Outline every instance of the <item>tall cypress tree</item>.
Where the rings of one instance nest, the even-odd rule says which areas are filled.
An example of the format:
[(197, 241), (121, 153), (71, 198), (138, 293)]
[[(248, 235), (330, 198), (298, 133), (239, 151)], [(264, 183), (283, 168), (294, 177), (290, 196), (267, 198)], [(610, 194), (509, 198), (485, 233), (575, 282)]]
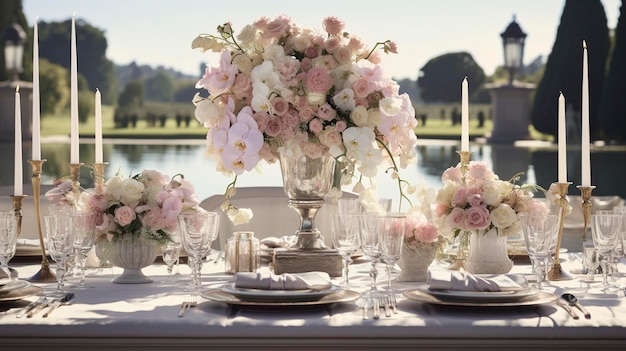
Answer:
[(602, 96), (600, 111), (600, 121), (605, 138), (620, 141), (626, 141), (626, 117), (623, 113), (624, 103), (626, 100), (626, 67), (623, 62), (626, 62), (626, 11), (622, 0), (622, 5), (620, 9), (620, 15), (614, 35), (615, 45), (612, 55), (608, 74), (605, 83)]
[[(567, 107), (580, 114), (581, 108), (582, 82), (582, 40), (587, 41), (589, 62), (589, 105), (590, 125), (592, 138), (596, 136), (599, 130), (598, 121), (599, 108), (605, 73), (605, 63), (608, 55), (609, 45), (609, 34), (606, 15), (602, 3), (598, 0), (566, 0), (553, 48), (548, 58), (544, 75), (537, 88), (531, 114), (531, 119), (535, 129), (546, 134), (557, 136), (558, 94), (562, 91), (565, 96)], [(580, 125), (575, 126), (580, 129)]]

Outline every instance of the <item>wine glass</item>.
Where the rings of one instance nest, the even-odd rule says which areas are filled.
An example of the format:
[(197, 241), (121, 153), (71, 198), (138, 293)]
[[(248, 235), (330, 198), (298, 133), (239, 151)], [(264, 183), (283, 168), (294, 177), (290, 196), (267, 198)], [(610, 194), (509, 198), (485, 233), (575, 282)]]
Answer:
[(596, 249), (593, 244), (584, 243), (583, 248), (582, 256), (584, 271), (583, 269), (584, 276), (579, 278), (580, 281), (587, 284), (587, 290), (591, 285), (595, 280), (595, 273), (599, 266), (599, 262), (597, 253)]
[(333, 213), (331, 216), (331, 229), (333, 236), (333, 245), (335, 249), (337, 249), (342, 256), (344, 261), (344, 275), (343, 284), (347, 289), (349, 286), (349, 272), (350, 256), (358, 249), (360, 244), (358, 226), (359, 224), (357, 215), (348, 213), (347, 214)]
[(43, 216), (46, 227), (47, 249), (53, 259), (56, 263), (57, 288), (53, 296), (60, 297), (65, 295), (63, 288), (64, 284), (64, 280), (66, 273), (66, 262), (73, 248), (73, 244), (72, 215), (60, 213), (62, 214), (50, 215)]
[(380, 261), (382, 253), (382, 229), (383, 217), (377, 213), (366, 213), (358, 215), (361, 246), (364, 255), (371, 265), (369, 274), (370, 276), (370, 290), (365, 294), (371, 297), (378, 297), (378, 291), (376, 283), (378, 273), (376, 265)]
[(391, 279), (393, 268), (397, 261), (399, 260), (402, 249), (404, 239), (405, 221), (406, 215), (399, 213), (388, 213), (382, 216), (382, 258), (386, 265), (387, 271), (387, 291), (390, 293), (394, 293), (391, 286)]
[(2, 268), (5, 272), (7, 278), (11, 279), (11, 272), (8, 266), (8, 262), (12, 259), (15, 254), (17, 239), (17, 221), (13, 211), (0, 211), (0, 263)]
[(76, 211), (72, 214), (73, 220), (73, 228), (74, 232), (73, 237), (73, 248), (74, 252), (77, 256), (78, 267), (80, 271), (80, 280), (78, 287), (83, 288), (87, 287), (85, 281), (85, 277), (87, 254), (90, 251), (94, 244), (95, 234), (95, 216), (93, 212), (89, 211)]
[(181, 213), (179, 217), (179, 221), (181, 233), (181, 240), (182, 246), (189, 255), (193, 266), (192, 269), (193, 274), (192, 289), (196, 292), (200, 292), (202, 286), (201, 277), (201, 270), (204, 257), (210, 252), (212, 243), (217, 237), (219, 222), (219, 213), (200, 210)]
[(556, 242), (558, 230), (558, 216), (554, 214), (541, 215), (523, 214), (519, 215), (522, 225), (524, 238), (529, 256), (531, 260), (533, 273), (535, 274), (537, 281), (537, 289), (542, 290), (542, 284), (546, 279), (549, 261), (556, 248)]
[(626, 206), (621, 206), (616, 206), (613, 208), (613, 212), (618, 215), (622, 216), (622, 223), (618, 231), (617, 236), (618, 236), (617, 241), (615, 248), (613, 252), (613, 263), (612, 278), (616, 279), (624, 275), (618, 271), (618, 264), (621, 258), (624, 257), (626, 251), (626, 247), (624, 247), (624, 242), (626, 239), (626, 220), (624, 219), (626, 216)]
[(167, 267), (168, 276), (165, 282), (170, 284), (175, 282), (175, 280), (172, 273), (174, 264), (178, 261), (180, 252), (181, 244), (173, 241), (167, 243), (162, 249), (162, 258)]
[(337, 201), (337, 212), (342, 215), (345, 214), (356, 214), (360, 213), (362, 208), (360, 200), (357, 198), (338, 198)]
[(603, 291), (608, 291), (611, 287), (608, 281), (609, 267), (609, 263), (613, 251), (617, 241), (617, 234), (622, 224), (622, 215), (614, 213), (596, 213), (591, 216), (591, 222), (593, 242), (600, 260), (600, 264), (602, 269), (603, 279)]

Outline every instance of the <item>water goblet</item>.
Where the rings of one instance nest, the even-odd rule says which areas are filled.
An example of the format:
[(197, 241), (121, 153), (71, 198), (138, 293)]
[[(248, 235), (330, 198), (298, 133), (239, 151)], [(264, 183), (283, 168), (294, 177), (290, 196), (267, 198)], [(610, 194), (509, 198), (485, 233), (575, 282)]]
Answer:
[(617, 241), (617, 234), (622, 224), (622, 216), (614, 213), (596, 213), (591, 216), (591, 222), (593, 242), (600, 260), (600, 265), (602, 269), (603, 279), (603, 291), (608, 292), (612, 286), (608, 283), (609, 267), (611, 256)]
[(359, 214), (362, 210), (362, 206), (360, 200), (356, 198), (338, 198), (337, 201), (337, 212), (342, 215), (345, 214)]
[(537, 288), (541, 291), (543, 282), (545, 282), (548, 269), (549, 262), (556, 248), (556, 242), (558, 230), (558, 216), (553, 214), (544, 215), (522, 214), (520, 216), (524, 238), (529, 256), (531, 260), (532, 268), (537, 280)]
[(5, 272), (7, 278), (11, 279), (11, 272), (8, 266), (8, 262), (12, 259), (15, 254), (17, 239), (17, 221), (13, 211), (0, 211), (0, 263), (2, 268)]
[(72, 213), (73, 223), (73, 248), (78, 266), (80, 278), (78, 285), (79, 288), (86, 288), (85, 276), (87, 255), (93, 246), (95, 237), (95, 216), (93, 212), (89, 211), (76, 211)]
[(583, 260), (583, 271), (584, 275), (578, 279), (580, 281), (587, 284), (587, 289), (591, 288), (591, 284), (595, 282), (595, 273), (599, 266), (599, 262), (597, 253), (596, 249), (592, 243), (584, 243), (583, 246), (582, 258)]
[(399, 213), (388, 213), (382, 216), (382, 258), (386, 265), (387, 271), (387, 291), (390, 293), (395, 293), (391, 286), (391, 279), (394, 266), (400, 257), (404, 240), (405, 221), (406, 215)]
[(166, 281), (163, 282), (170, 284), (175, 282), (173, 275), (173, 268), (174, 264), (178, 261), (180, 252), (181, 244), (173, 241), (167, 243), (162, 249), (162, 258), (167, 267), (168, 276)]
[(358, 226), (359, 224), (357, 215), (349, 213), (346, 214), (334, 213), (331, 216), (331, 229), (333, 236), (333, 245), (339, 252), (342, 255), (344, 263), (344, 275), (343, 284), (347, 289), (349, 286), (349, 265), (351, 261), (350, 256), (358, 249), (360, 244)]
[(383, 217), (377, 213), (365, 213), (358, 216), (361, 245), (361, 249), (365, 257), (370, 263), (370, 290), (365, 294), (371, 298), (378, 297), (379, 293), (377, 287), (377, 281), (378, 271), (376, 265), (380, 261), (382, 253), (382, 229)]
[(201, 276), (201, 270), (203, 262), (203, 258), (210, 252), (212, 243), (216, 238), (218, 232), (219, 222), (219, 213), (200, 210), (198, 211), (191, 211), (182, 213), (179, 217), (179, 222), (181, 233), (181, 240), (182, 246), (189, 255), (191, 260), (193, 277), (191, 290), (199, 293), (202, 287)]
[(65, 291), (63, 289), (66, 272), (66, 262), (73, 247), (73, 242), (72, 217), (68, 214), (58, 214), (54, 215), (46, 215), (44, 218), (46, 229), (46, 236), (47, 250), (52, 258), (56, 263), (57, 287), (54, 296), (61, 297), (65, 295)]

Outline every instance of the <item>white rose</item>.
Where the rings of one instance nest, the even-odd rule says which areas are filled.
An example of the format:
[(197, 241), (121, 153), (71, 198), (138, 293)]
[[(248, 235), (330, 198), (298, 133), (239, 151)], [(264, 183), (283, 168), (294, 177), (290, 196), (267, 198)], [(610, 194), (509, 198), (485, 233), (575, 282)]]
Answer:
[(120, 176), (115, 176), (111, 178), (105, 183), (106, 192), (111, 198), (114, 201), (120, 201), (120, 200), (122, 196), (122, 192), (121, 185), (123, 180)]
[(122, 181), (121, 186), (122, 193), (120, 201), (125, 204), (132, 207), (136, 207), (143, 196), (144, 184), (134, 179), (130, 178)]
[(368, 126), (369, 114), (367, 110), (364, 106), (358, 105), (360, 106), (355, 107), (350, 116), (352, 120), (357, 126), (362, 127)]
[(445, 182), (444, 187), (439, 189), (436, 196), (435, 201), (436, 203), (441, 204), (450, 204), (454, 193), (456, 190), (456, 186), (451, 182)]
[(227, 214), (229, 218), (234, 225), (237, 225), (249, 223), (249, 222), (253, 216), (253, 213), (251, 209), (247, 208), (243, 208), (239, 209), (235, 208), (232, 208), (228, 210)]
[(500, 201), (500, 195), (498, 187), (496, 185), (493, 181), (485, 181), (483, 184), (483, 194), (482, 194), (484, 202), (488, 205), (493, 206), (497, 205)]
[(509, 205), (505, 204), (500, 204), (498, 207), (491, 211), (489, 218), (493, 225), (499, 228), (505, 228), (510, 226), (517, 221), (517, 216), (515, 212)]
[(522, 230), (522, 225), (520, 220), (517, 220), (513, 222), (513, 224), (508, 227), (507, 227), (502, 230), (502, 234), (505, 236), (519, 234)]

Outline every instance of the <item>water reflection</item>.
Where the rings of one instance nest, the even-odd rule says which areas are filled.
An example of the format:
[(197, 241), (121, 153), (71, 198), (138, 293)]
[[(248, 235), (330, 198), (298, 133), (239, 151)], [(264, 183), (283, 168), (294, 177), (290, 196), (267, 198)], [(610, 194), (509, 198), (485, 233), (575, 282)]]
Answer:
[[(146, 168), (156, 169), (170, 176), (181, 173), (194, 184), (200, 197), (205, 197), (222, 192), (231, 179), (216, 172), (213, 162), (205, 156), (204, 140), (174, 141), (150, 140), (142, 141), (116, 140), (107, 142), (104, 146), (104, 159), (109, 163), (105, 170), (107, 179), (119, 172), (124, 175), (132, 175)], [(521, 181), (534, 183), (546, 187), (557, 178), (557, 151), (554, 145), (529, 145), (523, 146), (471, 144), (472, 159), (486, 162), (503, 179), (508, 179), (519, 172), (526, 172)], [(458, 142), (450, 141), (420, 140), (417, 150), (418, 156), (418, 166), (402, 174), (410, 182), (422, 182), (434, 188), (441, 186), (440, 176), (445, 169), (458, 162)], [(593, 195), (618, 195), (626, 198), (626, 187), (621, 182), (621, 176), (626, 170), (625, 148), (604, 147), (594, 149), (591, 156), (592, 168), (592, 181), (597, 187)], [(55, 178), (67, 174), (69, 170), (69, 144), (62, 142), (51, 142), (42, 144), (42, 157), (48, 161), (43, 165), (42, 184), (51, 184)], [(238, 186), (282, 186), (279, 166), (263, 164), (255, 174), (247, 174), (239, 178)], [(13, 185), (13, 144), (0, 144), (0, 155), (4, 165), (0, 169), (0, 185)], [(575, 186), (580, 184), (580, 150), (572, 147), (568, 152), (568, 178), (573, 184), (569, 190), (572, 195), (580, 195)], [(88, 166), (94, 158), (94, 144), (80, 144), (80, 160), (86, 164), (81, 169), (81, 185), (91, 187), (91, 170)], [(381, 173), (377, 181), (380, 196), (396, 199), (397, 191), (396, 184)], [(25, 163), (23, 172), (25, 183), (30, 183), (31, 170), (29, 164)], [(30, 156), (31, 151), (28, 143), (24, 143), (25, 160)]]

